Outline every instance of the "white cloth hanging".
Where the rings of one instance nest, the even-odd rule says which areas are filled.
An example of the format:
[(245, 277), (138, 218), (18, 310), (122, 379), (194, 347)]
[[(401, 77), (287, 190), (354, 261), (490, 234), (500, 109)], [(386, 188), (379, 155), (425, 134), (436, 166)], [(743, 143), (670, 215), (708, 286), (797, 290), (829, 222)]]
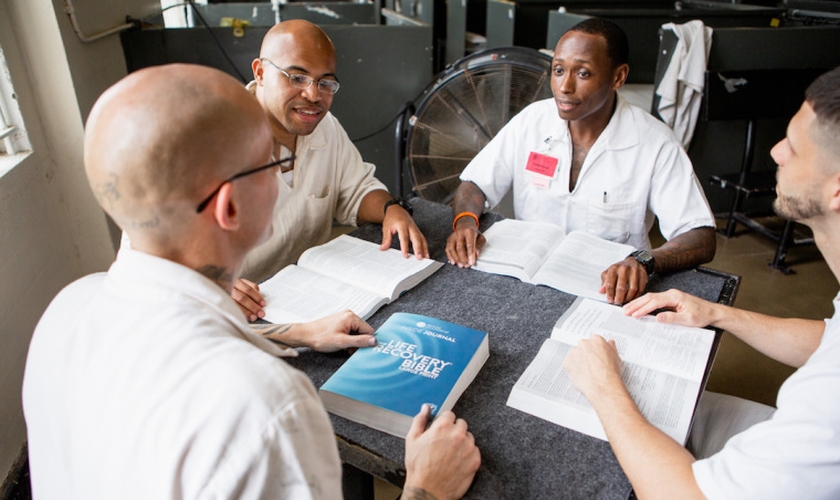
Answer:
[(678, 40), (669, 64), (655, 91), (660, 98), (657, 110), (664, 122), (670, 126), (685, 150), (689, 147), (699, 113), (704, 85), (704, 78), (712, 37), (712, 29), (704, 26), (702, 21), (694, 20), (681, 25), (670, 23), (662, 25), (662, 30), (670, 30), (674, 32)]

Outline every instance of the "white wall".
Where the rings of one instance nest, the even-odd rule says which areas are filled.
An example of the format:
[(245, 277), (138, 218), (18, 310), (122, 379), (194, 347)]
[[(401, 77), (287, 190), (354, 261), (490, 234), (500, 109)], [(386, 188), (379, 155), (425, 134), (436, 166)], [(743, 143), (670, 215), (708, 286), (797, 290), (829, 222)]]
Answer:
[[(105, 218), (90, 192), (85, 178), (82, 160), (83, 124), (91, 107), (100, 93), (124, 75), (126, 70), (118, 35), (88, 44), (79, 42), (64, 11), (64, 0), (0, 0), (0, 37), (33, 150), (32, 154), (0, 179), (0, 356), (0, 483), (5, 477), (25, 440), (25, 429), (20, 400), (20, 392), (25, 359), (32, 332), (42, 312), (56, 293), (69, 282), (91, 272), (106, 270), (115, 257)], [(125, 22), (126, 15), (144, 17), (159, 8), (157, 0), (75, 0), (76, 13), (83, 32), (90, 35)]]

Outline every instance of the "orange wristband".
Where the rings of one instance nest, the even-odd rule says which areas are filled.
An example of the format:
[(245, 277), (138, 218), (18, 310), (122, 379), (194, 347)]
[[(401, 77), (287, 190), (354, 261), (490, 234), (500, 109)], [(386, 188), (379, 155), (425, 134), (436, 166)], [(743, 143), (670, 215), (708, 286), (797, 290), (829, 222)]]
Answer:
[(467, 212), (462, 212), (457, 215), (454, 219), (452, 224), (453, 232), (456, 231), (456, 224), (458, 220), (464, 217), (471, 217), (475, 220), (477, 229), (479, 226), (479, 218), (474, 213), (466, 211)]

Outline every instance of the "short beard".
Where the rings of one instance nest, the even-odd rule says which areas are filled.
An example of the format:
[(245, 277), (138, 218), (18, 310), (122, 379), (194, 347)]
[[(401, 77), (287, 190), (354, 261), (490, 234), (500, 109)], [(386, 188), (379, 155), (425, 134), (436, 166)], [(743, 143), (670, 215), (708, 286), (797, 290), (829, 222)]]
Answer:
[(823, 213), (821, 206), (813, 198), (803, 199), (793, 197), (779, 194), (773, 203), (773, 208), (776, 214), (788, 220), (800, 221), (810, 219)]

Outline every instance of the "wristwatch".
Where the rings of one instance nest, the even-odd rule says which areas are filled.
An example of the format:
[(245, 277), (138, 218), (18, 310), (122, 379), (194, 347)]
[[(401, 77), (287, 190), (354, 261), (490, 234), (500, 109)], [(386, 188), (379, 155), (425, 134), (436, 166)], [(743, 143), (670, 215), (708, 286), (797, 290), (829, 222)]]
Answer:
[(645, 250), (638, 250), (630, 254), (635, 260), (644, 266), (648, 275), (651, 275), (653, 272), (655, 264), (655, 258), (649, 251)]
[(384, 209), (383, 214), (386, 214), (389, 207), (395, 204), (401, 206), (410, 216), (413, 215), (413, 209), (407, 201), (400, 197), (401, 198), (396, 198), (389, 201), (384, 205)]

